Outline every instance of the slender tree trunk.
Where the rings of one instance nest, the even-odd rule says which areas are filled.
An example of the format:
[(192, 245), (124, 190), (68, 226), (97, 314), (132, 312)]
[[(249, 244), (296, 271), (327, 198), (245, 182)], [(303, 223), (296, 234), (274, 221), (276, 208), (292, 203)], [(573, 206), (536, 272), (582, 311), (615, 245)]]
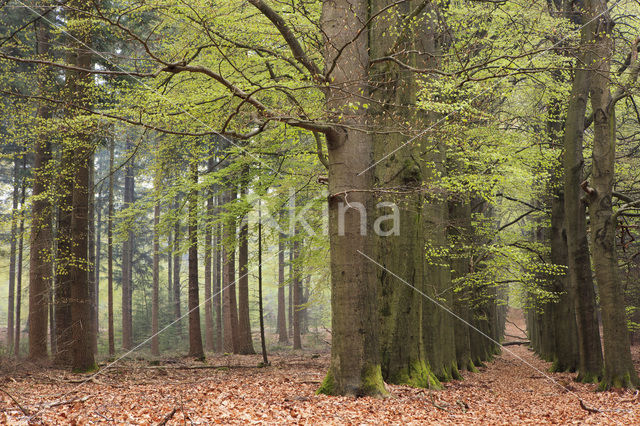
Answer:
[[(250, 325), (249, 306), (249, 294), (248, 283), (249, 279), (248, 264), (248, 213), (243, 219), (240, 227), (239, 238), (238, 270), (239, 275), (238, 280), (238, 338), (239, 342), (238, 353), (243, 354), (256, 354), (253, 345)], [(243, 195), (246, 195), (246, 188), (242, 188)]]
[(568, 279), (572, 294), (576, 295), (574, 302), (578, 335), (580, 361), (578, 371), (578, 379), (587, 382), (597, 381), (602, 372), (603, 363), (598, 324), (596, 316), (595, 291), (593, 283), (587, 236), (585, 206), (581, 200), (580, 184), (583, 180), (583, 146), (585, 114), (590, 83), (589, 71), (585, 68), (593, 61), (590, 45), (593, 41), (594, 28), (598, 25), (597, 21), (589, 23), (587, 17), (583, 15), (583, 22), (588, 24), (581, 31), (581, 48), (577, 60), (577, 65), (567, 112), (564, 133), (564, 145), (565, 149), (564, 164), (565, 175), (564, 190), (565, 219), (568, 253)]
[(291, 241), (288, 242), (289, 250), (288, 256), (289, 266), (289, 272), (288, 295), (288, 336), (292, 338), (293, 336), (294, 303), (293, 294), (294, 283), (293, 278), (294, 275), (293, 270), (293, 259), (294, 253), (292, 249), (292, 245)]
[(173, 277), (173, 273), (172, 250), (173, 244), (172, 235), (172, 231), (170, 227), (167, 232), (167, 298), (168, 306), (173, 306), (173, 289), (172, 285)]
[(178, 218), (174, 226), (173, 271), (174, 274), (173, 279), (173, 297), (174, 319), (176, 322), (178, 340), (182, 340), (181, 300), (181, 279), (180, 275), (181, 269), (181, 252), (180, 248), (181, 228), (180, 218)]
[[(204, 242), (204, 267), (205, 305), (205, 347), (207, 351), (214, 351), (214, 330), (213, 317), (212, 284), (212, 228), (211, 223), (214, 211), (213, 196), (210, 190), (207, 190), (207, 213), (204, 222), (205, 229)], [(208, 173), (213, 173), (214, 158), (210, 157), (208, 161)]]
[[(126, 350), (133, 348), (132, 299), (132, 281), (133, 237), (133, 232), (129, 231), (127, 235), (127, 239), (123, 242), (122, 255), (122, 348)], [(125, 209), (129, 208), (134, 201), (134, 160), (132, 156), (127, 164), (125, 168), (124, 200), (123, 207)], [(133, 149), (133, 145), (129, 137), (127, 137), (125, 149), (130, 153)]]
[(14, 159), (14, 171), (12, 203), (12, 212), (10, 238), (9, 269), (8, 307), (7, 310), (8, 315), (7, 322), (7, 349), (10, 354), (13, 350), (14, 340), (14, 323), (15, 289), (16, 267), (17, 231), (18, 215), (19, 181), (19, 164), (17, 154)]
[(115, 142), (111, 139), (109, 147), (109, 171), (108, 204), (107, 231), (107, 257), (108, 291), (108, 344), (109, 356), (113, 357), (115, 353), (114, 315), (113, 306), (114, 308), (113, 287), (113, 226), (114, 204), (114, 154)]
[(293, 243), (292, 251), (293, 253), (293, 273), (292, 277), (293, 285), (293, 349), (302, 349), (301, 336), (301, 306), (302, 296), (301, 298), (302, 283), (301, 258), (300, 260), (301, 244), (300, 239), (301, 237), (298, 233), (297, 228), (294, 224)]
[(258, 212), (258, 287), (259, 311), (260, 326), (261, 348), (263, 359), (263, 363), (265, 366), (269, 364), (267, 353), (266, 345), (264, 321), (263, 302), (263, 293), (262, 270), (262, 217), (261, 202), (259, 199)]
[[(158, 334), (159, 328), (159, 258), (160, 254), (159, 235), (160, 203), (157, 199), (154, 205), (153, 234), (153, 259), (152, 282), (152, 325), (151, 354), (154, 356), (159, 356), (159, 338)], [(160, 188), (160, 172), (156, 171), (154, 185), (154, 189), (158, 195), (159, 194)]]
[(96, 265), (95, 238), (96, 234), (95, 215), (95, 167), (93, 154), (91, 157), (89, 163), (88, 196), (88, 242), (88, 278), (87, 282), (88, 286), (88, 294), (90, 306), (89, 312), (90, 318), (90, 342), (93, 353), (97, 355), (98, 347), (97, 343), (96, 310), (96, 290), (95, 273)]
[[(22, 288), (23, 253), (24, 239), (24, 210), (20, 214), (20, 223), (18, 231), (19, 240), (18, 245), (18, 253), (16, 269), (16, 283), (15, 328), (14, 353), (15, 357), (20, 357), (21, 325)], [(26, 186), (23, 177), (21, 194), (21, 202), (20, 200), (21, 209), (23, 209), (25, 204), (25, 198)], [(26, 159), (23, 157), (23, 176), (26, 174)]]
[[(235, 218), (230, 217), (225, 220), (223, 231), (223, 247), (222, 251), (223, 267), (223, 295), (224, 303), (223, 309), (224, 319), (224, 351), (236, 353), (239, 347), (238, 332), (238, 320), (235, 283), (235, 244), (236, 222)], [(236, 199), (236, 193), (235, 189), (226, 189), (223, 204), (227, 205)]]
[(98, 338), (100, 334), (99, 323), (99, 304), (100, 278), (101, 256), (101, 240), (102, 218), (102, 204), (101, 189), (98, 193), (96, 204), (97, 217), (96, 230), (95, 257), (94, 296), (95, 294), (94, 303), (94, 315), (96, 335), (94, 351), (97, 355), (98, 349), (97, 345), (98, 343)]
[(607, 2), (603, 0), (589, 0), (589, 16), (594, 17), (598, 16), (598, 24), (594, 38), (593, 52), (595, 59), (590, 91), (593, 116), (594, 133), (592, 157), (592, 187), (588, 191), (591, 237), (595, 274), (598, 285), (602, 317), (604, 349), (604, 376), (599, 388), (619, 387), (636, 388), (640, 383), (632, 361), (626, 315), (624, 295), (619, 275), (615, 239), (616, 235), (617, 217), (612, 210), (612, 196), (614, 180), (616, 133), (615, 105), (612, 101), (610, 88), (611, 82), (610, 64), (613, 53), (613, 22), (607, 10)]
[(198, 359), (204, 360), (204, 354), (202, 340), (199, 300), (198, 259), (198, 193), (197, 189), (198, 179), (198, 163), (194, 160), (190, 166), (190, 173), (192, 187), (189, 194), (188, 231), (189, 246), (188, 275), (189, 341), (189, 355)]
[[(361, 233), (361, 210), (350, 206), (360, 204), (365, 212), (372, 212), (374, 197), (369, 191), (373, 186), (373, 174), (370, 169), (373, 157), (373, 145), (371, 135), (352, 129), (366, 125), (366, 108), (351, 108), (361, 102), (361, 96), (368, 96), (367, 76), (369, 65), (367, 32), (358, 32), (368, 16), (368, 2), (361, 0), (334, 0), (323, 3), (320, 24), (326, 38), (324, 57), (327, 69), (333, 68), (328, 78), (333, 82), (327, 89), (326, 108), (339, 123), (350, 125), (346, 128), (337, 126), (327, 132), (329, 175), (329, 230), (331, 274), (332, 340), (330, 368), (319, 392), (334, 395), (363, 395), (378, 396), (387, 394), (381, 372), (378, 334), (377, 291), (373, 247), (371, 236)], [(349, 205), (345, 202), (347, 192)]]
[(284, 261), (285, 253), (285, 236), (283, 233), (279, 233), (278, 248), (278, 282), (277, 331), (279, 335), (279, 343), (289, 344), (286, 316), (285, 291), (285, 259)]
[[(51, 159), (51, 149), (49, 141), (49, 137), (44, 129), (39, 128), (36, 139), (33, 172), (33, 186), (32, 195), (34, 199), (31, 210), (30, 254), (29, 277), (29, 358), (33, 360), (43, 359), (47, 357), (48, 296), (51, 289), (52, 273), (52, 228), (53, 214), (52, 207), (47, 197), (42, 196), (47, 191), (51, 183), (51, 176), (49, 166)], [(46, 22), (40, 20), (34, 23), (36, 30), (36, 46), (39, 57), (43, 59), (48, 59), (50, 33)], [(38, 91), (41, 96), (47, 96), (51, 73), (41, 66), (38, 71)], [(45, 102), (38, 106), (36, 113), (37, 117), (44, 122), (52, 116), (52, 112)]]
[[(223, 336), (222, 303), (222, 291), (221, 286), (222, 276), (221, 251), (220, 247), (221, 235), (221, 225), (217, 220), (213, 225), (212, 251), (213, 263), (213, 272), (212, 276), (213, 290), (213, 302), (216, 322), (215, 327), (215, 351), (219, 353), (223, 352)], [(218, 219), (219, 206), (219, 196), (216, 196), (216, 206), (215, 210), (216, 214), (216, 220)]]

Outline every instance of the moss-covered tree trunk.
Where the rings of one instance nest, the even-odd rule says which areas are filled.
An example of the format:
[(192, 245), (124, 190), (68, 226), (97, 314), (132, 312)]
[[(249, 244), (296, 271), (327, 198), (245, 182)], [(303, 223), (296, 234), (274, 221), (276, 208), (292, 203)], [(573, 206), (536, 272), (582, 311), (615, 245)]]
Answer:
[(369, 62), (367, 31), (360, 34), (359, 30), (368, 17), (368, 2), (363, 0), (331, 0), (323, 3), (320, 23), (325, 39), (324, 63), (331, 83), (326, 90), (326, 105), (330, 121), (336, 123), (326, 132), (328, 152), (329, 178), (329, 227), (331, 275), (332, 338), (331, 359), (329, 370), (319, 392), (334, 395), (382, 396), (387, 394), (381, 373), (378, 336), (377, 293), (374, 265), (366, 256), (374, 256), (372, 236), (361, 233), (362, 212), (372, 212), (373, 195), (369, 192), (373, 186), (373, 173), (369, 169), (373, 160), (373, 146), (371, 136), (359, 130), (366, 124), (367, 115), (361, 97), (369, 92), (367, 81)]
[(601, 344), (596, 313), (595, 295), (587, 235), (585, 206), (581, 199), (580, 185), (584, 179), (583, 170), (583, 147), (585, 114), (590, 83), (590, 75), (586, 66), (593, 61), (591, 46), (597, 21), (589, 22), (590, 18), (583, 16), (583, 22), (588, 23), (581, 31), (581, 48), (577, 56), (577, 64), (566, 116), (564, 131), (564, 168), (565, 172), (564, 191), (565, 221), (568, 252), (568, 277), (571, 293), (576, 296), (574, 300), (580, 359), (577, 379), (589, 382), (596, 380), (601, 376), (603, 364)]
[(614, 180), (616, 133), (615, 105), (612, 101), (610, 88), (611, 82), (610, 64), (613, 54), (613, 22), (607, 10), (607, 2), (603, 0), (591, 0), (587, 2), (590, 17), (598, 17), (598, 24), (594, 39), (593, 51), (594, 57), (590, 91), (594, 130), (592, 158), (592, 188), (587, 189), (587, 196), (589, 204), (591, 238), (595, 273), (599, 291), (603, 329), (604, 353), (604, 376), (600, 384), (601, 389), (612, 387), (629, 387), (634, 388), (640, 383), (631, 358), (629, 336), (627, 325), (624, 295), (619, 274), (615, 240), (616, 234), (617, 219), (612, 210), (612, 195)]

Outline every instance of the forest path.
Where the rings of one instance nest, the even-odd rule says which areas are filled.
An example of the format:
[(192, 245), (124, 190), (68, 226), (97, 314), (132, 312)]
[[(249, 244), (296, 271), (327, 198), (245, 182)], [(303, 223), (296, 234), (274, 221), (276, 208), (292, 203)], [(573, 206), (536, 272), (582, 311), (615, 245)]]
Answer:
[[(0, 388), (11, 394), (30, 414), (40, 411), (32, 420), (50, 424), (156, 424), (168, 417), (168, 424), (182, 424), (191, 421), (195, 424), (359, 424), (555, 424), (559, 423), (618, 424), (640, 424), (640, 399), (632, 391), (595, 393), (595, 385), (575, 383), (569, 373), (548, 373), (550, 364), (539, 360), (526, 346), (507, 346), (499, 357), (475, 373), (464, 373), (465, 380), (445, 383), (442, 391), (436, 391), (389, 385), (393, 397), (382, 400), (367, 398), (340, 398), (314, 395), (328, 367), (328, 354), (295, 353), (272, 355), (272, 367), (256, 369), (260, 356), (210, 356), (207, 365), (223, 367), (201, 369), (202, 365), (179, 359), (162, 366), (151, 366), (147, 361), (125, 361), (84, 384), (73, 383), (82, 377), (60, 370), (29, 368), (11, 370), (9, 364), (0, 365)], [(28, 418), (6, 394), (0, 391), (0, 423), (27, 424)], [(510, 320), (524, 330), (522, 316), (510, 315)], [(517, 328), (512, 323), (506, 330), (515, 336)], [(588, 408), (602, 412), (590, 412), (580, 406), (580, 399)], [(54, 402), (61, 405), (46, 408)]]

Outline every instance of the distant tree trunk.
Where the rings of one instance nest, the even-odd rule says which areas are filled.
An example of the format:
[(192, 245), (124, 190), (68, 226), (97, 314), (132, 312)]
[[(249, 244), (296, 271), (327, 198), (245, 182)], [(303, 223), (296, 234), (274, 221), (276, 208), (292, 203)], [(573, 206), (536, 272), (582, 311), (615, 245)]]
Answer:
[[(232, 217), (228, 217), (225, 221), (223, 228), (223, 244), (222, 248), (223, 270), (223, 293), (224, 305), (223, 309), (224, 319), (224, 351), (236, 353), (239, 347), (238, 332), (238, 320), (235, 284), (235, 244), (236, 220)], [(223, 204), (227, 205), (236, 199), (236, 193), (235, 189), (227, 189), (224, 194)]]
[[(243, 354), (256, 354), (253, 345), (250, 325), (249, 306), (249, 294), (248, 283), (249, 279), (248, 264), (248, 212), (242, 221), (239, 234), (238, 275), (238, 341), (239, 339), (238, 353)], [(246, 188), (242, 188), (243, 196), (247, 193)]]
[[(288, 294), (288, 336), (293, 338), (293, 332), (294, 310), (294, 295), (293, 297), (294, 289), (294, 253), (292, 240), (289, 240), (288, 243), (289, 252), (288, 253), (289, 271)], [(292, 203), (296, 201), (292, 199)]]
[(181, 291), (180, 275), (181, 269), (181, 254), (180, 249), (181, 227), (180, 218), (177, 218), (174, 228), (173, 269), (174, 276), (173, 277), (173, 297), (174, 317), (174, 321), (177, 321), (176, 326), (178, 339), (182, 339), (181, 301), (180, 295)]
[[(207, 205), (206, 209), (207, 213), (203, 222), (205, 227), (204, 244), (204, 267), (205, 305), (205, 347), (207, 351), (212, 351), (215, 349), (214, 340), (213, 308), (212, 293), (212, 227), (211, 222), (213, 218), (214, 212), (213, 196), (211, 190), (207, 190)], [(214, 159), (212, 155), (208, 160), (208, 173), (212, 173), (214, 169)]]
[(616, 132), (615, 104), (612, 100), (610, 87), (611, 83), (610, 66), (614, 51), (613, 24), (605, 0), (590, 0), (589, 16), (598, 23), (594, 36), (593, 54), (595, 59), (590, 89), (594, 131), (592, 158), (592, 187), (586, 192), (589, 205), (591, 238), (594, 266), (599, 292), (603, 329), (604, 355), (604, 377), (600, 384), (600, 390), (615, 387), (636, 388), (640, 383), (631, 357), (629, 333), (627, 326), (625, 298), (620, 278), (615, 239), (616, 237), (617, 217), (612, 210), (612, 196), (614, 180)]
[(204, 360), (204, 354), (202, 340), (199, 301), (198, 260), (198, 193), (197, 189), (198, 179), (198, 163), (194, 160), (190, 166), (190, 175), (192, 187), (190, 191), (188, 200), (189, 204), (188, 209), (188, 238), (189, 242), (188, 281), (189, 351), (189, 356)]
[(109, 171), (108, 204), (107, 231), (107, 262), (108, 284), (108, 338), (109, 356), (112, 357), (115, 353), (114, 315), (113, 306), (114, 306), (113, 293), (113, 226), (114, 204), (114, 154), (115, 142), (111, 139), (109, 147)]
[[(18, 233), (19, 240), (18, 247), (18, 255), (16, 269), (17, 276), (16, 281), (15, 331), (14, 354), (18, 358), (20, 355), (21, 323), (22, 286), (23, 255), (24, 229), (24, 224), (25, 220), (24, 216), (25, 212), (22, 211), (20, 215), (20, 223)], [(21, 199), (20, 204), (22, 209), (24, 208), (25, 202), (25, 197), (26, 185), (23, 177), (21, 193)], [(26, 172), (26, 158), (23, 158), (23, 176), (24, 176)]]
[[(159, 338), (158, 334), (159, 328), (159, 255), (160, 257), (159, 236), (160, 202), (156, 199), (154, 206), (153, 235), (153, 259), (152, 282), (152, 325), (151, 354), (154, 356), (159, 356)], [(154, 185), (154, 189), (158, 195), (159, 194), (160, 188), (160, 172), (156, 170)]]
[(172, 231), (170, 227), (167, 232), (167, 298), (168, 306), (173, 306), (173, 290), (172, 285), (173, 277), (173, 273), (172, 250), (173, 244), (172, 235)]
[(261, 348), (263, 359), (263, 365), (269, 365), (266, 346), (263, 305), (263, 293), (262, 270), (262, 217), (261, 202), (259, 199), (258, 212), (258, 287), (259, 311), (260, 328)]
[(9, 265), (9, 278), (7, 318), (7, 349), (10, 354), (13, 350), (14, 340), (14, 323), (15, 289), (16, 267), (16, 259), (18, 220), (18, 204), (20, 184), (19, 173), (19, 164), (17, 154), (14, 159), (14, 167), (13, 188), (11, 221), (10, 242)]
[(94, 353), (98, 351), (97, 345), (100, 332), (99, 327), (99, 302), (100, 278), (101, 256), (101, 240), (102, 218), (102, 207), (101, 189), (98, 194), (96, 205), (97, 215), (97, 219), (95, 235), (96, 235), (95, 252), (96, 252), (95, 259), (95, 274), (94, 281), (95, 285), (94, 294), (95, 295), (94, 302), (94, 316), (96, 335)]
[[(221, 226), (219, 222), (213, 224), (212, 252), (213, 262), (213, 272), (212, 276), (213, 290), (213, 302), (216, 320), (215, 335), (215, 351), (219, 353), (223, 352), (223, 346), (222, 293), (221, 287), (222, 277), (221, 250), (220, 246), (221, 240)], [(216, 214), (216, 220), (218, 219), (219, 205), (219, 196), (216, 196), (216, 206), (215, 210)]]
[(285, 291), (285, 259), (284, 261), (285, 253), (285, 236), (283, 233), (279, 233), (278, 248), (278, 300), (277, 331), (279, 335), (279, 343), (289, 344), (286, 316)]
[(89, 301), (90, 305), (89, 310), (90, 322), (89, 326), (90, 330), (90, 342), (93, 353), (97, 355), (98, 347), (97, 343), (96, 310), (96, 290), (95, 273), (96, 265), (95, 238), (96, 234), (95, 215), (95, 170), (94, 157), (92, 153), (89, 163), (88, 192), (88, 238), (87, 242), (88, 246), (88, 278), (87, 280)]
[(580, 183), (584, 180), (583, 167), (583, 146), (585, 114), (590, 83), (589, 71), (583, 66), (594, 61), (590, 46), (593, 42), (594, 34), (598, 21), (589, 22), (587, 17), (583, 15), (583, 21), (586, 25), (581, 31), (581, 44), (571, 93), (568, 105), (564, 131), (564, 169), (565, 173), (564, 192), (565, 219), (568, 251), (568, 279), (572, 294), (576, 295), (574, 299), (580, 358), (578, 373), (578, 379), (587, 382), (597, 381), (602, 373), (603, 363), (598, 324), (596, 316), (595, 291), (593, 283), (587, 235), (585, 206), (581, 199)]
[[(52, 157), (49, 137), (44, 129), (39, 129), (35, 143), (35, 152), (33, 170), (33, 186), (32, 195), (34, 199), (31, 210), (30, 257), (29, 276), (29, 358), (35, 360), (47, 358), (47, 351), (48, 299), (51, 288), (52, 268), (52, 228), (53, 214), (52, 207), (47, 197), (41, 196), (46, 192), (51, 183), (51, 175), (48, 169)], [(48, 59), (50, 33), (47, 24), (44, 20), (39, 20), (34, 23), (36, 30), (36, 50), (40, 58)], [(47, 96), (51, 75), (43, 66), (38, 72), (38, 93), (42, 96)], [(36, 114), (39, 119), (45, 121), (53, 115), (47, 103), (38, 104)], [(54, 334), (50, 338), (55, 339)]]
[(301, 247), (300, 236), (297, 229), (294, 224), (293, 247), (292, 246), (293, 257), (293, 273), (292, 277), (293, 285), (293, 349), (302, 349), (301, 336), (301, 319), (302, 283), (301, 259), (300, 258)]
[[(126, 350), (131, 349), (133, 345), (132, 303), (132, 280), (133, 236), (133, 232), (128, 230), (127, 239), (123, 242), (122, 253), (122, 348)], [(130, 207), (134, 201), (134, 159), (131, 157), (125, 168), (124, 189), (124, 199), (123, 208), (126, 209)], [(127, 152), (132, 152), (133, 146), (130, 137), (127, 137), (125, 148)]]

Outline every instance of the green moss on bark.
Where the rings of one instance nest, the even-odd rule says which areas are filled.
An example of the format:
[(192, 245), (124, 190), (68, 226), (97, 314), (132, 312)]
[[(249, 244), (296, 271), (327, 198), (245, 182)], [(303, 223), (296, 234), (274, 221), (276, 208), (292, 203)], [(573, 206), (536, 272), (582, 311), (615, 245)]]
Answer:
[(357, 396), (387, 397), (389, 394), (385, 387), (382, 375), (381, 366), (378, 364), (366, 366), (363, 370), (361, 376), (361, 382), (362, 384)]
[(316, 392), (316, 394), (334, 395), (334, 379), (331, 370), (329, 370), (322, 383), (320, 387)]

